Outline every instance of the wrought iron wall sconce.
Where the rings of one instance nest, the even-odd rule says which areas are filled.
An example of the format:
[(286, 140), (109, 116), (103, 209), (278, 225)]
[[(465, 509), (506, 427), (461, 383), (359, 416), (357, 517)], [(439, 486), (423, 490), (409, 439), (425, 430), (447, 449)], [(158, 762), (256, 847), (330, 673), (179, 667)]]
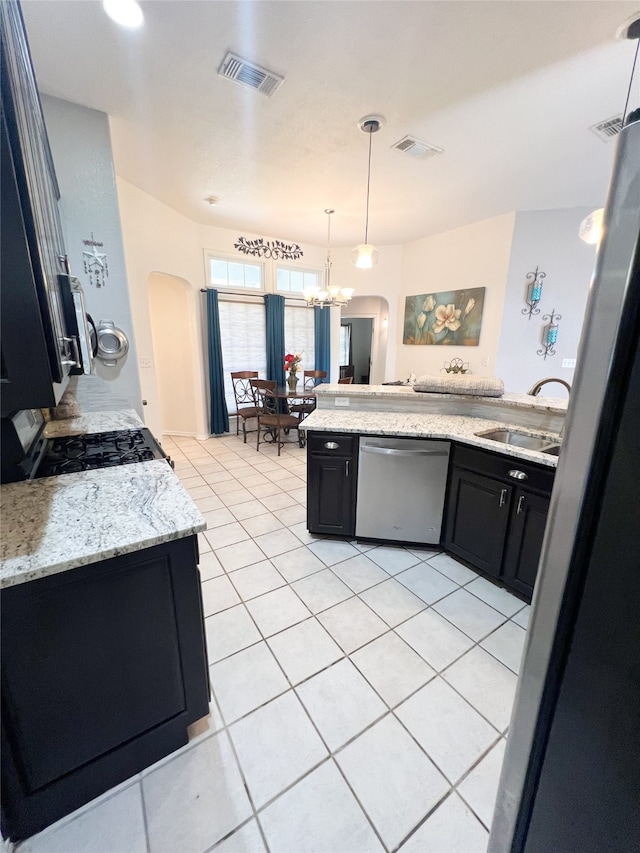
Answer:
[(558, 323), (563, 317), (555, 312), (554, 308), (551, 313), (543, 316), (543, 320), (547, 323), (544, 327), (542, 339), (543, 347), (537, 351), (537, 355), (545, 357), (555, 355), (555, 346), (558, 336)]
[(541, 271), (536, 267), (535, 271), (528, 273), (526, 277), (529, 281), (526, 302), (528, 307), (523, 309), (521, 313), (528, 316), (530, 320), (532, 315), (537, 315), (541, 312), (538, 307), (542, 294), (542, 280), (546, 277), (546, 273)]

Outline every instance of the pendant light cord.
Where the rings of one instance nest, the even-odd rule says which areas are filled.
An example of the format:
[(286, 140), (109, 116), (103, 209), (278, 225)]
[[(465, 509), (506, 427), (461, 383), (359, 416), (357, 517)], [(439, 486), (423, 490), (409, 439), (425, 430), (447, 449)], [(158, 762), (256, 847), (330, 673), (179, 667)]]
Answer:
[(640, 39), (637, 39), (636, 49), (633, 62), (627, 95), (626, 99), (623, 113), (622, 122), (623, 128), (627, 116), (627, 112), (634, 79), (639, 52), (640, 46)]
[(369, 127), (369, 144), (368, 167), (367, 189), (366, 210), (365, 239), (365, 244), (368, 244), (368, 231), (369, 209), (370, 185), (371, 163), (372, 139), (372, 135), (373, 131), (372, 127)]

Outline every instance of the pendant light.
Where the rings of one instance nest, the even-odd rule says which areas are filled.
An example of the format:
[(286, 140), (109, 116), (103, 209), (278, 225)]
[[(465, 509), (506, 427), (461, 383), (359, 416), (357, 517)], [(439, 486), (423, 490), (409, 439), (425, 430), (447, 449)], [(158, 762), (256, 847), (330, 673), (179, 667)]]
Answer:
[(328, 218), (327, 229), (327, 255), (324, 270), (324, 275), (323, 284), (321, 289), (315, 288), (305, 290), (304, 295), (308, 307), (342, 307), (346, 305), (352, 297), (354, 292), (354, 288), (341, 288), (331, 283), (331, 269), (332, 265), (330, 257), (330, 232), (331, 216), (335, 211), (332, 209), (325, 209)]
[(378, 250), (368, 242), (369, 205), (370, 191), (372, 135), (382, 129), (385, 120), (380, 116), (366, 116), (357, 123), (361, 131), (369, 134), (369, 147), (368, 162), (365, 236), (364, 243), (357, 246), (353, 249), (351, 254), (353, 263), (357, 268), (364, 269), (371, 269), (378, 261)]

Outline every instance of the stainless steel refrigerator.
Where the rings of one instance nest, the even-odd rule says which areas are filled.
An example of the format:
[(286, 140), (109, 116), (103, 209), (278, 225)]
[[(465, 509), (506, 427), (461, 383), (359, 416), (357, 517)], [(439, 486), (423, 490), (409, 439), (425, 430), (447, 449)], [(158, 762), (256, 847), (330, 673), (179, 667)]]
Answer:
[(640, 226), (640, 110), (634, 110), (620, 133), (604, 218), (604, 231), (597, 255), (567, 417), (564, 442), (557, 469), (531, 617), (489, 845), (489, 853), (636, 853), (640, 848)]

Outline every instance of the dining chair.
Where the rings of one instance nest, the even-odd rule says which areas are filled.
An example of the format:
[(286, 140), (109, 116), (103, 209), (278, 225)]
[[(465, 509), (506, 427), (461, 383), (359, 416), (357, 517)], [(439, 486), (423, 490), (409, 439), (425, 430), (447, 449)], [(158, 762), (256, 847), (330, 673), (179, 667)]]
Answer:
[(338, 380), (338, 384), (352, 384), (353, 382), (353, 378), (354, 377), (350, 376), (349, 377), (339, 378)]
[(232, 381), (233, 388), (236, 406), (236, 435), (239, 435), (239, 423), (242, 418), (243, 432), (243, 440), (246, 444), (246, 421), (257, 417), (253, 391), (250, 384), (251, 379), (257, 379), (259, 375), (257, 371), (238, 371), (230, 373)]
[[(280, 401), (277, 395), (275, 381), (269, 380), (251, 379), (250, 383), (254, 397), (255, 406), (257, 413), (258, 424), (256, 448), (258, 452), (262, 433), (264, 442), (267, 435), (271, 435), (271, 441), (277, 443), (277, 452), (279, 457), (281, 449), (285, 442), (281, 440), (282, 433), (288, 434), (291, 429), (298, 429), (300, 420), (294, 415), (280, 411)], [(304, 447), (304, 435), (298, 431), (298, 442), (300, 447)]]
[[(314, 411), (316, 407), (316, 401), (315, 396), (306, 398), (302, 397), (298, 402), (293, 400), (289, 401), (289, 406), (291, 413), (297, 415), (300, 422), (308, 415)], [(312, 391), (321, 379), (326, 379), (328, 375), (326, 371), (316, 370), (305, 370), (303, 373), (303, 391)]]

